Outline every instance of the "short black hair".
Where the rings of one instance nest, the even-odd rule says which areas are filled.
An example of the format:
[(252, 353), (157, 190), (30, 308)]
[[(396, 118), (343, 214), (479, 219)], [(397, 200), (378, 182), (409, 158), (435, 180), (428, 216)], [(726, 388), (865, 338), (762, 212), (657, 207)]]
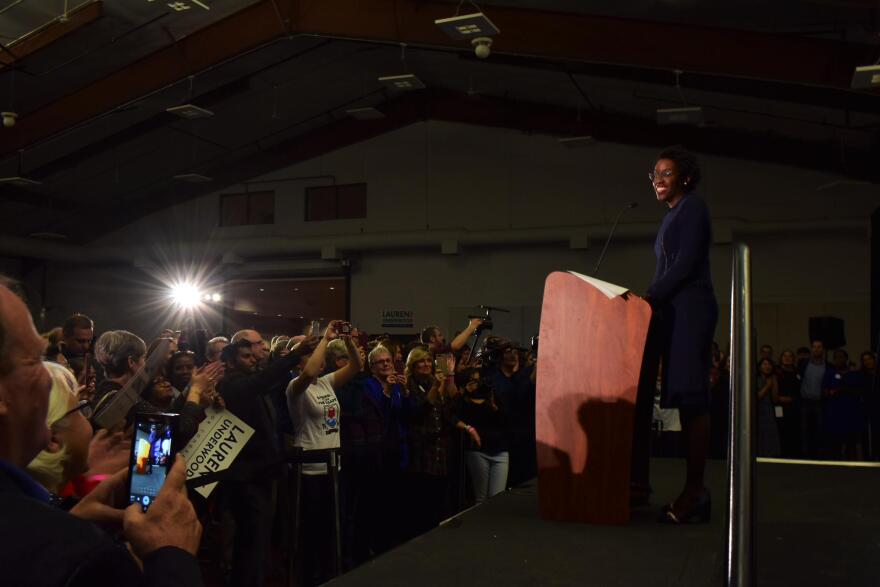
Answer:
[(69, 336), (73, 334), (75, 329), (94, 329), (94, 321), (85, 315), (77, 313), (66, 319), (61, 330), (65, 336)]
[(700, 166), (697, 158), (695, 154), (679, 145), (675, 145), (663, 149), (656, 157), (654, 163), (662, 159), (668, 159), (675, 162), (679, 176), (683, 182), (687, 179), (687, 183), (682, 184), (682, 188), (685, 193), (689, 193), (695, 190), (701, 180), (702, 176)]
[(438, 326), (428, 326), (424, 328), (421, 332), (420, 336), (420, 340), (422, 344), (428, 344), (435, 331), (439, 330)]
[(244, 348), (251, 349), (253, 345), (248, 341), (244, 339), (229, 344), (221, 350), (220, 357), (222, 362), (228, 365), (234, 365), (240, 350)]

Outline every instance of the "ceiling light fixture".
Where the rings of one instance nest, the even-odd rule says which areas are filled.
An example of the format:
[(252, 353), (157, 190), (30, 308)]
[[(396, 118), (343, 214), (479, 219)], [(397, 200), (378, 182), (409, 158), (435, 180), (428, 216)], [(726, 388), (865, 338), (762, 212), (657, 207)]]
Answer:
[(570, 149), (581, 148), (594, 144), (594, 139), (590, 136), (577, 136), (573, 137), (567, 137), (559, 138), (558, 141), (560, 145)]
[(22, 169), (23, 150), (19, 150), (17, 174), (13, 176), (4, 177), (0, 178), (0, 184), (4, 184), (13, 185), (26, 188), (42, 185), (41, 181), (29, 178), (24, 175)]
[(855, 67), (851, 84), (851, 89), (871, 89), (880, 87), (880, 64)]
[(701, 107), (689, 105), (685, 97), (680, 84), (680, 77), (683, 71), (679, 70), (674, 70), (675, 78), (675, 86), (683, 105), (675, 108), (661, 108), (656, 110), (656, 120), (658, 125), (686, 125), (701, 126), (704, 124), (703, 111)]
[(348, 109), (344, 112), (350, 116), (358, 120), (371, 120), (385, 118), (385, 115), (380, 111), (373, 107), (364, 107), (362, 108), (356, 108)]
[(390, 89), (397, 91), (410, 91), (424, 89), (426, 86), (416, 75), (412, 74), (402, 74), (404, 75), (384, 76), (378, 78), (378, 81)]
[(208, 109), (202, 108), (193, 104), (189, 103), (167, 108), (166, 112), (188, 120), (207, 118), (214, 116), (214, 113)]
[(173, 176), (173, 179), (184, 182), (189, 183), (205, 183), (213, 181), (213, 178), (211, 177), (196, 173), (184, 173)]
[(434, 23), (450, 37), (457, 40), (470, 39), (474, 39), (478, 37), (487, 37), (499, 34), (500, 30), (494, 24), (483, 12), (479, 11), (478, 12), (434, 20)]
[(214, 113), (208, 109), (197, 106), (191, 103), (193, 96), (194, 76), (189, 76), (189, 88), (188, 92), (187, 103), (172, 107), (166, 109), (166, 112), (188, 120), (200, 119), (214, 116)]

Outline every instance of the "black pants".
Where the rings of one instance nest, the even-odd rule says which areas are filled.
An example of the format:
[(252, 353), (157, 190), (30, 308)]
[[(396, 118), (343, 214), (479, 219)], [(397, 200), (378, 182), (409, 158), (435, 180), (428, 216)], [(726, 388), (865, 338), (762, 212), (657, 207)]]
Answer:
[(270, 550), (273, 514), (272, 499), (273, 480), (269, 479), (256, 482), (225, 482), (224, 493), (224, 500), (235, 521), (235, 527), (232, 568), (232, 584), (237, 587), (242, 586), (251, 586), (262, 587), (265, 581), (268, 554)]
[(332, 481), (330, 475), (303, 475), (301, 483), (301, 497), (299, 507), (300, 522), (299, 527), (299, 560), (302, 571), (302, 585), (310, 587), (329, 581), (334, 575), (335, 549), (335, 505), (332, 498)]
[(404, 504), (409, 513), (406, 521), (405, 534), (404, 538), (408, 540), (425, 533), (437, 527), (442, 520), (446, 517), (449, 510), (448, 506), (449, 488), (448, 477), (444, 475), (434, 475), (423, 473), (409, 473), (406, 478), (408, 498)]

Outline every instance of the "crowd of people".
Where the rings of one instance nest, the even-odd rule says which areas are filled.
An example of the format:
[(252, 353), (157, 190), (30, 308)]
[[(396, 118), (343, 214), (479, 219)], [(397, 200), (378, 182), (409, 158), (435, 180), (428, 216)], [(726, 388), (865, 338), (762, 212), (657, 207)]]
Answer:
[[(107, 568), (134, 584), (198, 584), (204, 570), (233, 585), (262, 585), (272, 574), (297, 573), (296, 584), (316, 585), (438, 525), (443, 519), (535, 476), (535, 386), (537, 351), (485, 333), (484, 321), (474, 317), (448, 344), (442, 330), (432, 325), (415, 337), (369, 336), (339, 319), (303, 334), (263, 336), (252, 328), (212, 337), (205, 331), (163, 331), (149, 342), (123, 329), (99, 334), (92, 319), (78, 313), (50, 332), (37, 336), (27, 308), (4, 277), (0, 297), (0, 504), (8, 524), (2, 558), (12, 580), (42, 577), (45, 583), (105, 584)], [(781, 352), (777, 362), (769, 345), (762, 346), (756, 362), (757, 442), (760, 456), (821, 459), (880, 459), (877, 437), (880, 426), (875, 354), (865, 351), (853, 365), (844, 349), (834, 349), (830, 363), (821, 340), (806, 348)], [(178, 451), (195, 435), (208, 409), (228, 410), (255, 430), (234, 464), (246, 473), (227, 477), (207, 500), (186, 487), (183, 459), (178, 458), (148, 512), (127, 504), (126, 479), (134, 413), (179, 413), (175, 441)], [(714, 343), (710, 371), (713, 457), (725, 457), (730, 364)], [(160, 365), (124, 418), (104, 429), (94, 423), (149, 363)], [(24, 557), (38, 522), (42, 520), (53, 529), (41, 557)], [(330, 450), (339, 458), (301, 464), (289, 456)], [(654, 412), (665, 431), (675, 430), (675, 409)], [(485, 340), (476, 353), (469, 344), (472, 339)], [(659, 454), (676, 450), (660, 443)]]
[(793, 458), (847, 460), (880, 460), (880, 406), (878, 399), (876, 356), (871, 350), (862, 352), (857, 363), (850, 360), (847, 350), (840, 348), (832, 350), (830, 362), (823, 340), (813, 340), (810, 347), (800, 347), (794, 352), (784, 349), (776, 359), (770, 345), (761, 346), (757, 362), (757, 378), (755, 387), (758, 399), (758, 452), (762, 456)]
[[(346, 571), (438, 525), (443, 519), (535, 476), (534, 410), (536, 353), (495, 336), (485, 337), (478, 353), (469, 345), (485, 331), (482, 319), (473, 318), (448, 344), (442, 330), (432, 325), (415, 337), (369, 336), (338, 320), (304, 334), (263, 336), (251, 328), (212, 337), (205, 331), (165, 331), (149, 342), (126, 330), (110, 330), (99, 335), (91, 318), (78, 314), (43, 336), (45, 348), (40, 357), (54, 379), (47, 422), (56, 441), (26, 466), (59, 506), (75, 511), (103, 475), (126, 468), (134, 413), (179, 413), (175, 442), (178, 451), (194, 436), (208, 408), (227, 409), (255, 430), (233, 465), (248, 473), (224, 479), (208, 501), (189, 491), (197, 515), (207, 530), (200, 556), (218, 577), (234, 585), (262, 585), (269, 576), (283, 574), (289, 556), (299, 585), (315, 585), (332, 578), (338, 567)], [(88, 418), (103, 411), (155, 352), (165, 352), (163, 364), (124, 419), (107, 430), (94, 432)], [(299, 471), (286, 455), (297, 454), (296, 450), (337, 450), (342, 558), (337, 561), (332, 477), (326, 463), (306, 462)], [(290, 541), (291, 528), (298, 528), (298, 535)]]
[[(757, 456), (817, 460), (861, 460), (880, 461), (880, 393), (876, 354), (868, 349), (861, 353), (857, 362), (851, 360), (847, 351), (841, 347), (828, 352), (822, 340), (814, 340), (809, 347), (782, 350), (777, 357), (771, 344), (761, 345), (757, 356), (754, 388), (757, 400), (756, 443)], [(727, 447), (729, 400), (729, 359), (713, 342), (710, 375), (713, 425), (711, 451), (713, 458), (725, 458)], [(663, 409), (655, 405), (654, 419), (659, 441), (655, 445), (655, 455), (676, 456), (680, 449), (676, 436), (681, 429), (675, 409)]]

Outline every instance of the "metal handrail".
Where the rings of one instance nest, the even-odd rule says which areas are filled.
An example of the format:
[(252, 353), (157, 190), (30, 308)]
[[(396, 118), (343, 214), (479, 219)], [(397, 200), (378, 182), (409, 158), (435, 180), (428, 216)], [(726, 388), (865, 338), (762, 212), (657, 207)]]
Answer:
[(755, 409), (753, 384), (754, 380), (754, 357), (752, 325), (750, 255), (749, 248), (740, 242), (733, 245), (731, 299), (730, 338), (730, 414), (728, 460), (728, 486), (729, 490), (726, 583), (727, 587), (752, 587), (755, 583), (754, 554), (754, 491), (755, 445), (754, 437)]

